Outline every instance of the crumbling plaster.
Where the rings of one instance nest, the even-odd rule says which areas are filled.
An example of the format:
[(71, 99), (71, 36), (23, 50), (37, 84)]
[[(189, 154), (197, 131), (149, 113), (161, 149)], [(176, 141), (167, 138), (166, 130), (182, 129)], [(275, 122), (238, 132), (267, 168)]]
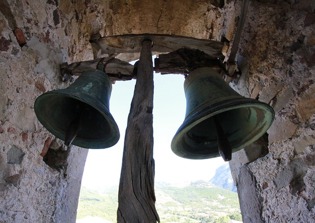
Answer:
[[(221, 9), (215, 7), (208, 1), (203, 0), (193, 1), (109, 1), (104, 0), (88, 1), (29, 0), (17, 1), (1, 0), (0, 5), (0, 198), (0, 222), (75, 222), (75, 217), (80, 185), (87, 150), (73, 147), (69, 154), (62, 151), (59, 142), (39, 124), (34, 114), (33, 105), (35, 98), (46, 91), (68, 86), (59, 80), (59, 64), (93, 59), (93, 52), (89, 40), (92, 34), (110, 35), (148, 33), (173, 34), (220, 41), (222, 36), (232, 41), (240, 11), (241, 1), (226, 1), (225, 7)], [(238, 56), (242, 72), (241, 77), (233, 81), (233, 85), (242, 95), (260, 100), (272, 105), (276, 112), (275, 120), (268, 133), (268, 140), (234, 154), (231, 168), (240, 192), (249, 191), (251, 193), (239, 193), (244, 222), (314, 222), (315, 216), (315, 136), (315, 99), (315, 70), (315, 3), (311, 0), (289, 1), (259, 0), (251, 1), (239, 48)], [(57, 154), (63, 157), (62, 162), (56, 163), (48, 158), (47, 154)], [(14, 32), (18, 28), (22, 31), (26, 40), (26, 45), (22, 45), (23, 39)], [(250, 150), (257, 148), (262, 152), (253, 157)], [(247, 205), (253, 205), (252, 198), (259, 207), (249, 209)]]

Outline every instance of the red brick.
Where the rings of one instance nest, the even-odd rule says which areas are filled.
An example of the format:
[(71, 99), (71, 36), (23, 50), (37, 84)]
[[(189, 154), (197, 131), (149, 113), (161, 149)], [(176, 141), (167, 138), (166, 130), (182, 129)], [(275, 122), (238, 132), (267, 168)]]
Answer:
[(17, 41), (21, 47), (25, 45), (26, 44), (26, 40), (25, 36), (23, 32), (20, 28), (16, 28), (15, 30), (14, 28), (14, 33), (16, 37)]
[(35, 83), (35, 87), (40, 91), (44, 93), (45, 91), (46, 93), (46, 89), (44, 85), (41, 81), (37, 80)]
[(22, 141), (25, 142), (28, 140), (28, 133), (24, 132), (20, 135), (22, 136)]

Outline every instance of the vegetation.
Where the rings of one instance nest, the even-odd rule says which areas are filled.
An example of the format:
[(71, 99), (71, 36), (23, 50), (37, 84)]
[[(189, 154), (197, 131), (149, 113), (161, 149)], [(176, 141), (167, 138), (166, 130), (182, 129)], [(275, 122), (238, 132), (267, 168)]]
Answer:
[(110, 190), (105, 193), (101, 193), (93, 191), (90, 190), (84, 187), (81, 189), (78, 208), (77, 213), (77, 219), (81, 219), (88, 216), (96, 216), (102, 218), (103, 218), (109, 221), (116, 222), (116, 213), (118, 206), (117, 195), (117, 191), (113, 189), (114, 190)]
[[(167, 186), (157, 186), (156, 191), (156, 195), (157, 199), (156, 206), (158, 212), (162, 223), (230, 223), (232, 220), (237, 221), (241, 221), (241, 217), (238, 200), (237, 193), (217, 187), (212, 187), (205, 185), (200, 186), (196, 185), (180, 188)], [(118, 206), (117, 201), (117, 190), (111, 190), (105, 193), (100, 193), (91, 191), (86, 188), (82, 188), (79, 204), (77, 218), (80, 219), (89, 216), (95, 216), (103, 218), (109, 221), (116, 222), (116, 211)]]

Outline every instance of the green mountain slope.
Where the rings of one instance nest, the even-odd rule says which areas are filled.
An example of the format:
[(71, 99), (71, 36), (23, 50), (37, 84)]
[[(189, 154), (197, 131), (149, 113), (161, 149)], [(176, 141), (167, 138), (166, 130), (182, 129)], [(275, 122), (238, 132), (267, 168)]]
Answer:
[[(158, 212), (162, 223), (228, 223), (232, 220), (237, 220), (241, 221), (241, 217), (240, 212), (237, 194), (228, 190), (216, 187), (211, 187), (206, 184), (195, 184), (190, 186), (181, 188), (166, 186), (156, 186), (156, 195), (157, 199), (156, 206)], [(81, 219), (88, 216), (97, 216), (112, 222), (116, 222), (117, 198), (117, 190), (111, 190), (106, 193), (101, 193), (90, 191), (86, 188), (82, 188), (79, 204), (77, 218)]]
[(93, 216), (102, 218), (112, 222), (116, 222), (116, 212), (118, 207), (117, 196), (117, 191), (113, 189), (109, 190), (105, 193), (101, 193), (90, 190), (84, 187), (81, 189), (78, 208), (77, 213), (77, 219), (81, 219), (88, 216)]

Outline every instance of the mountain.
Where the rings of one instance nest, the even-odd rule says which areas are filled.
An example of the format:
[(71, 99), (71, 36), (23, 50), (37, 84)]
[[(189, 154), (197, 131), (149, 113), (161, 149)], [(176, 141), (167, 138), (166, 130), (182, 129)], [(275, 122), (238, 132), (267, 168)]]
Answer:
[(234, 184), (233, 180), (228, 163), (222, 165), (217, 168), (215, 174), (213, 178), (211, 178), (210, 183), (214, 185), (225, 189), (230, 190), (234, 192), (237, 192), (237, 189), (235, 185)]
[[(160, 217), (161, 222), (166, 223), (220, 223), (241, 222), (241, 217), (237, 194), (228, 190), (213, 186), (208, 183), (199, 182), (185, 187), (175, 187), (164, 185), (157, 185), (155, 190), (156, 194), (156, 207)], [(81, 190), (77, 217), (78, 219), (77, 223), (116, 222), (116, 211), (118, 206), (117, 199), (117, 189), (114, 189), (105, 193), (95, 192), (83, 187)]]

